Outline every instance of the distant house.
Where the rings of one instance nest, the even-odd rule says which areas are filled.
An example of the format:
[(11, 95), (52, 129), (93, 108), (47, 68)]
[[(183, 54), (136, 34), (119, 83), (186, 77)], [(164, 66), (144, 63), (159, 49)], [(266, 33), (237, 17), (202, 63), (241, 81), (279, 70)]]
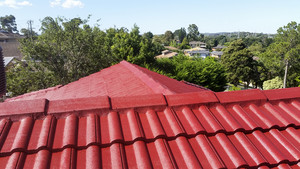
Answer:
[(22, 55), (19, 49), (20, 45), (19, 41), (18, 40), (22, 38), (22, 36), (18, 34), (11, 33), (1, 30), (0, 31), (0, 46), (2, 47), (3, 51), (3, 56), (6, 57), (13, 57), (21, 59), (22, 57)]
[(166, 49), (174, 51), (179, 50), (178, 48), (171, 46), (164, 46)]
[(189, 45), (193, 48), (199, 47), (202, 48), (206, 48), (206, 43), (198, 41), (192, 41), (188, 43), (190, 44)]
[(206, 58), (208, 56), (209, 56), (210, 53), (209, 50), (208, 50), (204, 48), (197, 47), (195, 48), (184, 50), (184, 54), (187, 56), (195, 57), (199, 57)]
[(162, 50), (162, 54), (154, 57), (158, 59), (161, 58), (171, 58), (178, 55), (178, 53), (177, 52), (173, 52), (168, 50), (164, 50), (163, 52)]
[(212, 51), (211, 53), (211, 57), (220, 58), (221, 58), (221, 57), (223, 54), (223, 52), (221, 51)]
[(225, 48), (226, 48), (226, 46), (218, 45), (217, 46), (212, 48), (213, 51), (220, 51)]

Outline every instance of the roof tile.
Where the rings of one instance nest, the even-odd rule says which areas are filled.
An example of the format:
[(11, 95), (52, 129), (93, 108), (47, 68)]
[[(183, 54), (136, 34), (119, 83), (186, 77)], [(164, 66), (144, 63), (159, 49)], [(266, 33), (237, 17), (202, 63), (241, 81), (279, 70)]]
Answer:
[(267, 97), (270, 100), (278, 100), (294, 98), (300, 98), (300, 87), (292, 87), (294, 88), (278, 89), (268, 90), (264, 90), (263, 92)]
[(226, 168), (235, 168), (244, 167), (248, 165), (241, 155), (237, 150), (235, 147), (224, 133), (219, 133), (214, 136), (210, 137), (209, 138), (211, 142), (215, 148), (219, 155), (222, 159), (226, 166)]
[(36, 120), (33, 126), (32, 133), (30, 138), (28, 148), (26, 149), (33, 151), (43, 148), (48, 148), (49, 150), (52, 146), (55, 129), (56, 119), (52, 116), (48, 116), (44, 118), (46, 119), (40, 120)]
[(225, 168), (225, 166), (212, 144), (207, 137), (203, 134), (199, 134), (194, 138), (190, 138), (189, 141), (198, 159), (201, 159), (201, 164), (203, 168)]
[(21, 115), (29, 115), (31, 114), (42, 115), (44, 114), (47, 101), (46, 99), (40, 99), (36, 100), (28, 100), (12, 102), (6, 102), (0, 103), (0, 116), (4, 116)]
[(224, 103), (241, 102), (247, 101), (260, 100), (266, 100), (267, 98), (261, 90), (257, 89), (252, 89), (250, 90), (237, 91), (225, 92), (217, 92), (215, 93), (220, 102), (220, 103)]
[(244, 130), (240, 124), (239, 123), (239, 122), (234, 119), (230, 113), (226, 110), (224, 106), (218, 103), (216, 104), (210, 108), (210, 110), (212, 113), (217, 119), (226, 131), (231, 132), (232, 132), (243, 129)]
[[(48, 150), (41, 150), (34, 154), (27, 154), (25, 161), (24, 169), (25, 168), (41, 169), (45, 169), (49, 168), (50, 164), (51, 156), (51, 152)], [(22, 166), (21, 167), (22, 169)]]
[(164, 96), (161, 94), (155, 94), (151, 95), (143, 95), (139, 96), (123, 97), (115, 97), (111, 98), (111, 102), (113, 110), (114, 109), (118, 109), (127, 108), (138, 107), (157, 106), (165, 106), (166, 104), (166, 102)]
[(142, 127), (141, 131), (142, 130), (144, 134), (146, 139), (149, 140), (154, 139), (152, 138), (157, 138), (161, 136), (166, 136), (165, 132), (163, 128), (160, 120), (158, 116), (157, 112), (151, 109), (150, 109), (145, 112), (143, 112), (137, 113), (140, 120), (140, 122)]
[(191, 110), (187, 106), (183, 107), (181, 111), (175, 111), (178, 118), (184, 129), (187, 134), (191, 135), (202, 132), (201, 133), (205, 132), (205, 130), (196, 117), (192, 110)]
[(264, 164), (268, 163), (267, 162), (263, 155), (261, 154), (253, 144), (247, 137), (244, 133), (240, 132), (238, 132), (234, 134), (229, 136), (228, 137), (232, 143), (246, 161), (249, 166), (258, 166)]
[(202, 167), (191, 146), (186, 138), (182, 136), (180, 136), (175, 139), (175, 140), (168, 141), (168, 146), (169, 144), (172, 153), (176, 162), (178, 168), (202, 168)]
[(186, 93), (170, 95), (166, 95), (166, 98), (169, 106), (175, 106), (191, 104), (209, 103), (219, 102), (218, 101), (218, 100), (214, 93), (215, 92), (209, 91), (203, 91), (205, 92), (190, 93)]
[(202, 105), (197, 109), (193, 109), (193, 112), (194, 110), (196, 116), (204, 128), (207, 133), (217, 133), (223, 131), (224, 131), (224, 129), (216, 118), (208, 108), (207, 106)]
[(164, 130), (167, 135), (167, 137), (174, 137), (179, 135), (185, 133), (175, 114), (173, 110), (169, 108), (166, 108), (164, 111), (158, 112), (157, 113), (162, 126)]
[(48, 114), (56, 113), (72, 112), (76, 111), (93, 110), (97, 109), (110, 108), (110, 105), (109, 100), (107, 96), (102, 96), (98, 97), (80, 98), (61, 100), (51, 100), (49, 103)]

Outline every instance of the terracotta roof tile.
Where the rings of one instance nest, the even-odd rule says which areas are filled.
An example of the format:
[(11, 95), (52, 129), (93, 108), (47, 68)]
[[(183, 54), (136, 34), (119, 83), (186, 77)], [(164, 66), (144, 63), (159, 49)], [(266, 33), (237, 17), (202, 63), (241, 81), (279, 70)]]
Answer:
[[(93, 107), (93, 111), (79, 110), (75, 114), (63, 109), (57, 109), (61, 113), (68, 113), (64, 116), (57, 116), (49, 114), (44, 117), (27, 117), (14, 121), (9, 120), (11, 116), (6, 116), (0, 120), (1, 142), (0, 160), (9, 166), (19, 165), (29, 167), (39, 164), (54, 167), (73, 166), (88, 168), (93, 167), (112, 167), (117, 164), (126, 167), (153, 167), (157, 168), (170, 166), (182, 168), (199, 167), (207, 168), (222, 167), (230, 168), (264, 166), (275, 167), (280, 164), (295, 165), (300, 159), (300, 133), (299, 109), (293, 106), (292, 102), (300, 100), (296, 99), (280, 100), (280, 106), (284, 104), (295, 111), (293, 116), (287, 111), (280, 108), (278, 103), (267, 101), (248, 101), (241, 103), (224, 104), (216, 101), (181, 105), (170, 107), (166, 105), (155, 106), (149, 105), (143, 108), (129, 108), (114, 110), (113, 108)], [(72, 160), (68, 162), (60, 162), (67, 158)], [(49, 104), (49, 110), (55, 111), (50, 106), (58, 106)], [(11, 102), (11, 104), (18, 104), (18, 102)], [(32, 159), (29, 163), (28, 158)]]

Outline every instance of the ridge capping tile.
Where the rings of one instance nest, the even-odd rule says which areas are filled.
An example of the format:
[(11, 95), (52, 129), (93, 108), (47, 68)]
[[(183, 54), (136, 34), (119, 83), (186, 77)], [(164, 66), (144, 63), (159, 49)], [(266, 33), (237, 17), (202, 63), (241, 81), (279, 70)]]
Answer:
[(226, 103), (241, 102), (245, 101), (262, 100), (267, 100), (267, 98), (263, 92), (261, 90), (257, 89), (251, 89), (247, 90), (234, 91), (226, 92), (217, 92), (215, 93), (221, 104), (222, 103)]
[(59, 113), (68, 112), (79, 111), (86, 110), (105, 109), (105, 108), (109, 109), (110, 108), (110, 104), (108, 96), (97, 96), (99, 97), (95, 97), (77, 98), (72, 99), (56, 100), (52, 100), (49, 102), (48, 111), (49, 114)]
[(0, 117), (3, 116), (10, 116), (34, 114), (39, 115), (43, 115), (45, 112), (46, 105), (48, 102), (48, 100), (46, 99), (36, 99), (34, 100), (13, 101), (0, 103)]
[(203, 91), (201, 92), (197, 92), (185, 93), (169, 95), (165, 95), (167, 102), (169, 106), (176, 106), (192, 104), (207, 103), (211, 103), (220, 102), (214, 93), (215, 92), (209, 91)]
[(292, 88), (276, 89), (268, 90), (264, 90), (262, 91), (270, 101), (273, 100), (289, 99), (294, 98), (300, 98), (300, 87), (294, 87)]
[(139, 107), (158, 106), (163, 106), (167, 105), (166, 101), (163, 95), (161, 94), (153, 94), (149, 95), (142, 95), (134, 96), (116, 97), (112, 97), (111, 99), (112, 109), (117, 109), (128, 108)]

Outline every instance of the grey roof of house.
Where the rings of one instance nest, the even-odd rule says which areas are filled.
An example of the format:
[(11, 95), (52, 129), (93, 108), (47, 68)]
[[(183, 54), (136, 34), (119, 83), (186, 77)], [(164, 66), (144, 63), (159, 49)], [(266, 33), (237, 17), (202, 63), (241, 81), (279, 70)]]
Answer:
[(193, 41), (189, 42), (189, 44), (206, 44), (206, 43), (198, 41)]
[(10, 33), (6, 31), (1, 30), (3, 31), (0, 31), (0, 39), (18, 39), (22, 37), (21, 35), (13, 33)]
[(222, 49), (227, 47), (225, 46), (219, 45), (215, 47), (212, 48), (217, 49)]
[(222, 55), (223, 55), (223, 52), (221, 51), (212, 51), (211, 54), (214, 55), (219, 55), (217, 56)]
[(203, 50), (198, 50), (194, 51), (190, 51), (186, 53), (199, 54), (209, 54), (209, 51)]

